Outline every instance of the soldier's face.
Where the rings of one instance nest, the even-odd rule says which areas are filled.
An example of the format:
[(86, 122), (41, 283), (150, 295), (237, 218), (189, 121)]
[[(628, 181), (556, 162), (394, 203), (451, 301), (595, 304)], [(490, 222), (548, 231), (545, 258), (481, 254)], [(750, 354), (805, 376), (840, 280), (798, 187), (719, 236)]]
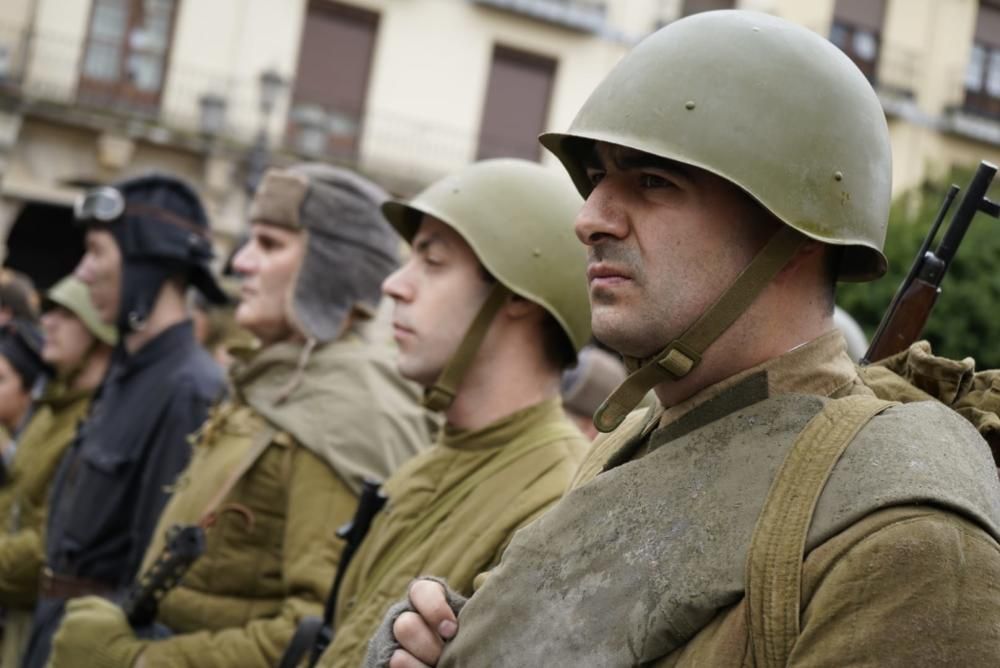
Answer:
[(398, 366), (402, 375), (425, 386), (432, 385), (456, 350), (470, 324), (487, 297), (490, 287), (482, 272), (480, 263), (467, 243), (451, 228), (433, 217), (425, 216), (412, 243), (412, 252), (406, 263), (383, 282), (383, 292), (394, 300), (393, 324), (394, 336), (399, 348)]
[(288, 317), (288, 307), (298, 271), (301, 265), (305, 250), (305, 234), (274, 225), (256, 223), (251, 226), (251, 238), (237, 254), (233, 261), (234, 269), (243, 276), (240, 303), (235, 313), (237, 323), (255, 335), (265, 344), (281, 341), (293, 336), (294, 331)]
[(30, 394), (29, 389), (24, 387), (20, 377), (6, 358), (0, 354), (0, 424), (9, 431), (16, 429), (20, 420), (30, 403)]
[(42, 358), (61, 373), (67, 373), (79, 367), (96, 339), (83, 324), (71, 311), (57, 305), (42, 315), (40, 322), (45, 335), (45, 341), (42, 351)]
[(652, 355), (680, 334), (718, 298), (763, 245), (773, 229), (758, 220), (758, 210), (741, 190), (723, 179), (706, 171), (600, 141), (588, 163), (587, 173), (594, 187), (576, 220), (576, 235), (589, 249), (588, 275), (594, 336), (625, 355), (640, 357)]
[(84, 256), (75, 271), (76, 276), (88, 286), (92, 301), (102, 320), (107, 324), (114, 324), (117, 318), (121, 296), (122, 257), (119, 247), (109, 231), (98, 229), (88, 229), (85, 240), (86, 247)]

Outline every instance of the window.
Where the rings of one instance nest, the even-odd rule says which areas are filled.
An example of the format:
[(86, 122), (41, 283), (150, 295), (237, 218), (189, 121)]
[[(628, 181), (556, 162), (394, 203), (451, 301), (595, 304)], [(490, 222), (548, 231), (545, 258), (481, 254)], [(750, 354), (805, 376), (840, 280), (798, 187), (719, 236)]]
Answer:
[(1000, 118), (1000, 3), (996, 4), (980, 2), (974, 42), (965, 74), (965, 109), (974, 113)]
[(840, 48), (854, 62), (870, 81), (876, 82), (877, 67), (881, 50), (881, 34), (885, 10), (885, 0), (837, 0), (834, 11), (833, 23), (830, 33), (830, 41)]
[(479, 137), (478, 159), (501, 157), (515, 157), (537, 161), (540, 156), (540, 145), (536, 138), (543, 130), (547, 119), (550, 96), (556, 68), (556, 60), (498, 45), (494, 49)]
[(340, 158), (355, 158), (357, 153), (378, 22), (378, 14), (352, 6), (326, 1), (313, 1), (309, 5), (301, 42), (288, 137), (303, 152), (317, 154), (328, 153)]
[(88, 36), (81, 66), (79, 96), (83, 102), (104, 105), (112, 104), (123, 105), (134, 110), (155, 110), (158, 106), (167, 67), (177, 0), (95, 0), (92, 10)]

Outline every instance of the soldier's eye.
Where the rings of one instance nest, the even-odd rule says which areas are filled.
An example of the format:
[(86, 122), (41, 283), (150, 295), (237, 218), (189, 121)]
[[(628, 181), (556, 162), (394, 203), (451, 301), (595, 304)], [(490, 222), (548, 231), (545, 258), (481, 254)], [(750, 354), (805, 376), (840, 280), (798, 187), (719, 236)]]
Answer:
[(592, 187), (599, 184), (603, 179), (605, 175), (604, 171), (593, 169), (587, 169), (587, 177)]
[(663, 177), (655, 174), (644, 173), (640, 175), (640, 185), (644, 188), (659, 188), (668, 187), (672, 185), (670, 181)]

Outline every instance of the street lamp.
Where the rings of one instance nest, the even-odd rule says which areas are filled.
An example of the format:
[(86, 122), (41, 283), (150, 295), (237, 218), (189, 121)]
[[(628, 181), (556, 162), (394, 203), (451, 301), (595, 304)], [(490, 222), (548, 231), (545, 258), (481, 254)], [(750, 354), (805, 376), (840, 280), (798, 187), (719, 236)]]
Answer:
[(248, 157), (247, 166), (247, 173), (245, 185), (247, 195), (252, 197), (270, 161), (270, 150), (267, 131), (269, 118), (286, 84), (280, 74), (271, 69), (263, 71), (259, 77), (260, 113), (260, 127)]

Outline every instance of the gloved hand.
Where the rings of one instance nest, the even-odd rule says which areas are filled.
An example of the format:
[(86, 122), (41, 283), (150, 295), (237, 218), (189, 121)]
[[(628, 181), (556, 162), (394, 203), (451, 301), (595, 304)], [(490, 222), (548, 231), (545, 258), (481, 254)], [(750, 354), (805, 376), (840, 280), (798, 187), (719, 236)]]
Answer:
[(149, 641), (138, 639), (128, 622), (123, 610), (118, 606), (102, 598), (91, 596), (71, 600), (67, 603), (65, 616), (54, 638), (48, 668), (131, 668)]

